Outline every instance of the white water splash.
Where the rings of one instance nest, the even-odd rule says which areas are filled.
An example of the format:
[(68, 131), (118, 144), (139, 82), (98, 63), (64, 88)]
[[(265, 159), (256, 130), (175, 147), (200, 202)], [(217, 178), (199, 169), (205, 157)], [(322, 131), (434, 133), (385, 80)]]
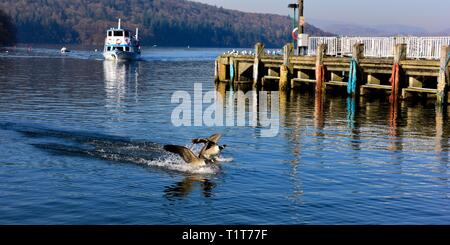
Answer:
[(167, 155), (169, 156), (155, 160), (140, 159), (140, 163), (145, 165), (159, 167), (175, 171), (183, 172), (187, 173), (204, 174), (214, 174), (218, 173), (220, 169), (218, 165), (195, 166), (186, 163), (181, 159), (177, 156), (173, 155)]
[[(131, 162), (142, 165), (161, 168), (169, 170), (187, 173), (196, 174), (217, 174), (220, 170), (220, 163), (229, 162), (233, 161), (233, 158), (218, 158), (217, 164), (211, 164), (204, 166), (194, 166), (186, 163), (181, 157), (177, 155), (172, 153), (164, 152), (159, 158), (155, 159), (150, 159), (142, 157), (136, 156), (125, 156), (121, 154), (115, 153), (108, 153), (102, 148), (98, 148), (94, 153), (100, 153), (101, 158), (110, 160), (115, 161), (124, 161)], [(196, 154), (202, 149), (202, 145), (191, 144), (184, 146), (190, 149)], [(141, 148), (138, 146), (127, 146), (126, 149), (129, 150), (138, 150)]]
[[(193, 166), (184, 162), (180, 157), (171, 153), (166, 156), (157, 160), (150, 160), (142, 159), (143, 163), (149, 166), (155, 166), (181, 172), (200, 174), (217, 174), (220, 170), (220, 166), (217, 164), (202, 166)], [(196, 154), (198, 154), (203, 146), (198, 144), (191, 144), (184, 146), (192, 150)], [(230, 162), (234, 160), (233, 158), (218, 158), (218, 163), (225, 162)]]

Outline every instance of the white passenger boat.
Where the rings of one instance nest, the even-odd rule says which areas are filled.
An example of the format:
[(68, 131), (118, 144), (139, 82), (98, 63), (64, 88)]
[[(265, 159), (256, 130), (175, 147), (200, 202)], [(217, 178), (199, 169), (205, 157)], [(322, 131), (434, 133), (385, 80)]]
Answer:
[(107, 32), (107, 36), (105, 40), (105, 43), (103, 55), (106, 60), (136, 60), (140, 59), (141, 49), (138, 34), (138, 30), (136, 27), (136, 33), (134, 37), (133, 34), (130, 30), (121, 27), (121, 20), (119, 19), (117, 28), (110, 28)]

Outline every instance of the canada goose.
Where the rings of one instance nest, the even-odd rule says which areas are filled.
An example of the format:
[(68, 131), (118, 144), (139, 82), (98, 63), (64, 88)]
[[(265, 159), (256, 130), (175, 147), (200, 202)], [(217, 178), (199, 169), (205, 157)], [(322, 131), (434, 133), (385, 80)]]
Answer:
[(173, 145), (165, 145), (164, 148), (166, 151), (174, 153), (180, 155), (186, 163), (196, 166), (205, 166), (209, 161), (209, 160), (202, 157), (201, 155), (197, 156), (189, 149), (185, 147), (181, 146)]
[(191, 150), (183, 146), (171, 145), (165, 145), (164, 148), (166, 151), (174, 153), (180, 155), (186, 163), (191, 164), (197, 166), (202, 166), (216, 162), (216, 158), (220, 153), (226, 146), (226, 145), (221, 146), (216, 143), (221, 139), (221, 134), (215, 134), (207, 138), (199, 138), (191, 140), (195, 144), (205, 144), (198, 155), (198, 156)]
[(221, 134), (215, 134), (207, 138), (197, 138), (192, 140), (192, 143), (197, 144), (205, 144), (203, 148), (201, 150), (199, 154), (199, 156), (205, 159), (212, 160), (214, 161), (215, 159), (226, 146), (227, 145), (221, 145), (223, 146), (218, 145), (218, 142), (222, 136)]

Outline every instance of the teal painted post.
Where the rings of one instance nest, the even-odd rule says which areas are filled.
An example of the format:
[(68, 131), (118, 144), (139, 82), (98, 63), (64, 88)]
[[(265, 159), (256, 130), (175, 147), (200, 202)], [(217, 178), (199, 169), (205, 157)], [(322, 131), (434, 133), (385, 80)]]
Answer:
[(234, 61), (232, 58), (230, 61), (230, 82), (233, 83), (234, 81), (235, 74)]
[(347, 91), (349, 95), (352, 95), (356, 93), (357, 77), (358, 73), (357, 71), (358, 67), (358, 63), (356, 59), (354, 58), (353, 57), (350, 64), (349, 77), (347, 88)]
[(352, 59), (350, 64), (349, 77), (347, 88), (347, 91), (349, 95), (357, 95), (357, 93), (359, 85), (359, 79), (361, 70), (359, 66), (360, 58), (361, 60), (364, 56), (364, 44), (360, 43), (353, 45), (352, 54)]

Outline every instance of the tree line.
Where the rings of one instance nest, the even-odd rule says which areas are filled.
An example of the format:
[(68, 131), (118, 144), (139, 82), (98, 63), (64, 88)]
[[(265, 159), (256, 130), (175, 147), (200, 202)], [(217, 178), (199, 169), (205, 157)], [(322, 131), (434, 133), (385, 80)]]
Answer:
[(4, 12), (0, 9), (0, 46), (11, 46), (15, 44), (16, 40), (16, 29), (10, 17)]
[[(139, 35), (144, 45), (174, 46), (233, 47), (249, 47), (260, 41), (271, 47), (280, 47), (291, 39), (290, 33), (292, 28), (291, 19), (287, 16), (267, 14), (246, 13), (184, 0), (101, 0), (97, 1), (83, 0), (2, 0), (0, 4), (0, 8), (5, 10), (11, 17), (17, 28), (17, 40), (22, 43), (41, 43), (52, 44), (67, 43), (93, 45), (103, 45), (106, 29), (117, 25), (117, 19), (122, 17), (123, 25), (133, 30), (138, 26), (140, 30)], [(306, 24), (306, 32), (315, 35), (331, 35), (311, 25)]]

